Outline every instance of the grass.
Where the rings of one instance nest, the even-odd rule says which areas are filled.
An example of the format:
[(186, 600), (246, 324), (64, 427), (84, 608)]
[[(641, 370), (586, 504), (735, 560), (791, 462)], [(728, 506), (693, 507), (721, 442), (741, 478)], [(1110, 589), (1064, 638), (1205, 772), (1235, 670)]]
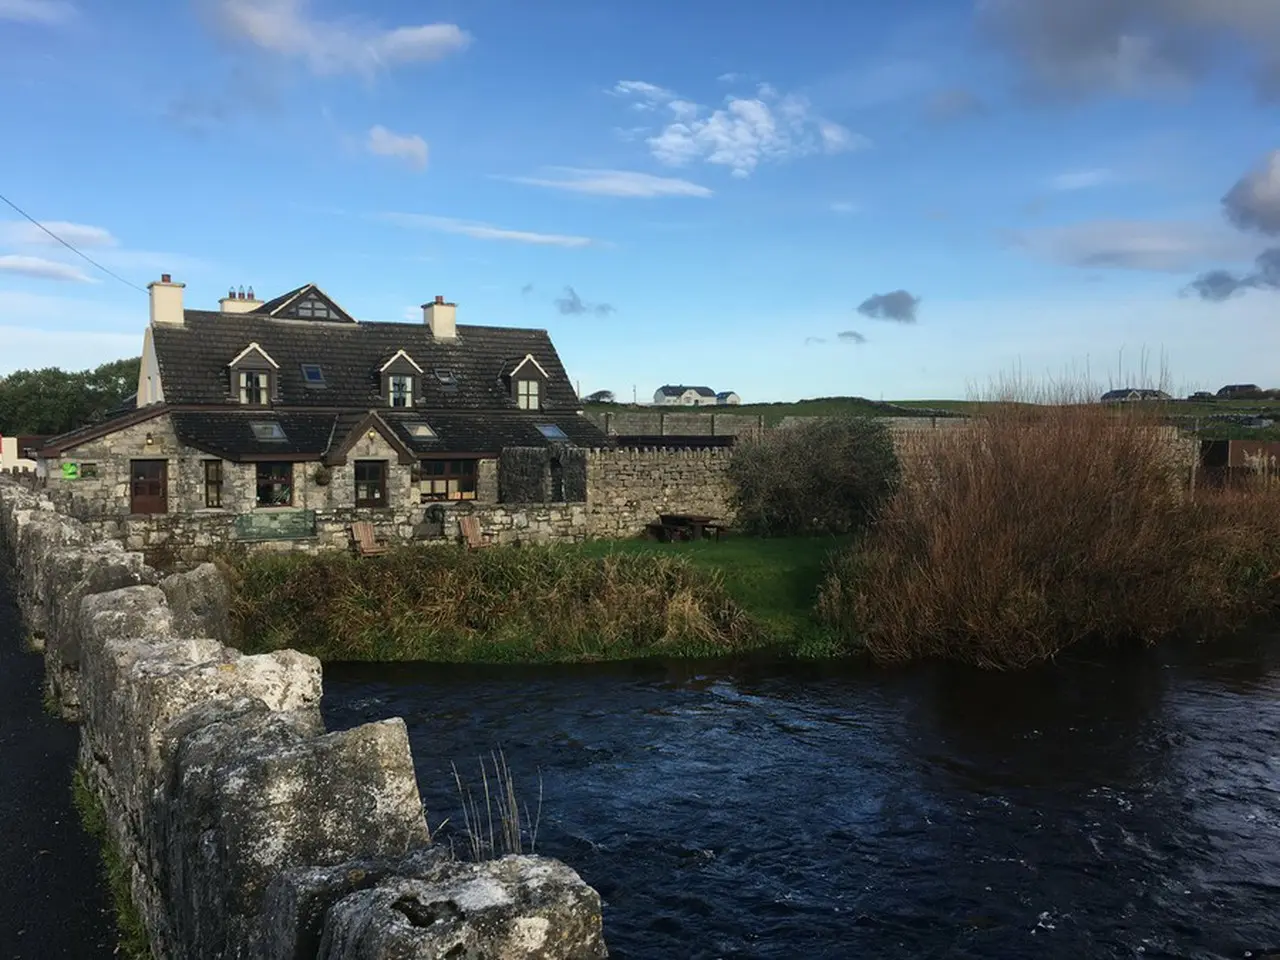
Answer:
[(113, 901), (117, 932), (116, 954), (130, 960), (153, 960), (146, 930), (132, 897), (129, 869), (110, 833), (102, 803), (89, 785), (88, 780), (82, 769), (77, 767), (74, 772), (72, 782), (73, 802), (86, 832), (98, 842), (101, 854), (103, 874)]
[(1159, 408), (1065, 405), (992, 407), (971, 429), (939, 433), (857, 549), (843, 552), (820, 591), (819, 617), (848, 641), (861, 640), (874, 658), (889, 662), (935, 657), (961, 660), (989, 668), (1019, 667), (1052, 657), (1073, 644), (1088, 640), (1150, 644), (1174, 635), (1217, 636), (1244, 626), (1251, 618), (1280, 611), (1280, 487), (1243, 492), (1185, 489), (1190, 469), (1173, 461)]
[(512, 774), (503, 751), (499, 749), (492, 752), (487, 763), (484, 757), (479, 758), (482, 806), (468, 782), (464, 781), (455, 764), (451, 766), (462, 807), (467, 850), (472, 860), (478, 862), (503, 856), (535, 853), (543, 801), (542, 781), (539, 774), (537, 807), (532, 815), (527, 805), (519, 802)]

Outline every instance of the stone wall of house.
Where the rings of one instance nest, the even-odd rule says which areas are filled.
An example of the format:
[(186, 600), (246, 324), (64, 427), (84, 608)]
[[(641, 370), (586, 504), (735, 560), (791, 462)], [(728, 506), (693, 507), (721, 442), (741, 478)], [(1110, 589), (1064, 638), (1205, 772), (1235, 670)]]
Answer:
[(594, 538), (630, 537), (642, 533), (647, 525), (665, 513), (682, 513), (712, 516), (732, 521), (732, 509), (729, 501), (731, 488), (727, 472), (732, 455), (730, 450), (721, 448), (706, 450), (612, 450), (594, 451), (587, 457), (588, 497), (587, 535)]
[(212, 566), (164, 579), (116, 542), (95, 542), (92, 529), (57, 512), (50, 500), (0, 478), (0, 543), (15, 560), (15, 588), (28, 630), (42, 641), (50, 672), (57, 673), (55, 703), (81, 723), (80, 773), (104, 809), (110, 842), (119, 855), (156, 960), (379, 960), (462, 956), (506, 959), (605, 958), (600, 897), (563, 863), (536, 856), (511, 856), (483, 863), (462, 863), (430, 843), (404, 723), (400, 717), (327, 733), (319, 710), (321, 673), (319, 661), (291, 650), (246, 657), (216, 639), (226, 613)]

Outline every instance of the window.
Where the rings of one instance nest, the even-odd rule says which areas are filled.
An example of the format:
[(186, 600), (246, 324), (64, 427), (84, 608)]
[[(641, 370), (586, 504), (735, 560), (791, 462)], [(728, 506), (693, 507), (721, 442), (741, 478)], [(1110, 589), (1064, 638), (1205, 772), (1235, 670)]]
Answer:
[(322, 388), (326, 386), (326, 382), (322, 368), (319, 364), (309, 363), (300, 365), (303, 376), (305, 385), (314, 388)]
[(456, 378), (452, 370), (445, 368), (435, 368), (433, 371), (435, 378), (442, 384), (447, 385), (456, 383)]
[(551, 440), (569, 440), (568, 435), (556, 424), (539, 423), (535, 426), (545, 438)]
[(286, 441), (287, 437), (281, 425), (275, 421), (256, 421), (249, 424), (255, 439), (262, 441)]
[(386, 499), (387, 461), (357, 460), (354, 464), (355, 488), (355, 507), (386, 507)]
[(337, 315), (323, 302), (315, 298), (307, 298), (298, 303), (292, 311), (296, 317), (306, 319), (338, 319)]
[(240, 371), (239, 376), (239, 391), (241, 404), (263, 406), (268, 405), (270, 397), (270, 375), (264, 371)]
[(97, 463), (81, 463), (79, 466), (79, 477), (82, 479), (95, 479), (99, 476)]
[(517, 385), (517, 400), (519, 409), (534, 410), (540, 409), (539, 380), (518, 380)]
[(287, 506), (292, 505), (293, 499), (292, 480), (293, 464), (288, 462), (261, 462), (257, 464), (256, 479), (256, 505), (260, 507)]
[(428, 460), (421, 463), (420, 474), (421, 489), (420, 496), (421, 501), (438, 500), (471, 500), (476, 498), (477, 460)]
[(220, 508), (222, 504), (222, 460), (207, 460), (203, 462), (204, 470), (204, 500), (206, 508)]
[(391, 375), (389, 379), (389, 401), (391, 407), (404, 408), (411, 407), (413, 403), (413, 377), (408, 375)]
[(410, 436), (417, 439), (436, 439), (437, 435), (433, 429), (425, 422), (410, 422), (405, 425)]

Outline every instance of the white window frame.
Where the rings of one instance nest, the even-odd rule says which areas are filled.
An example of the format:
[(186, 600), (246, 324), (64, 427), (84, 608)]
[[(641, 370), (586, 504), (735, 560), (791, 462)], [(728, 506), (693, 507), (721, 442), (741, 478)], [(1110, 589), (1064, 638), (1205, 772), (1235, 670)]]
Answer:
[(535, 379), (522, 379), (517, 381), (517, 403), (519, 408), (525, 410), (540, 410), (540, 382)]
[[(412, 408), (414, 396), (414, 376), (405, 374), (391, 374), (388, 378), (388, 403), (390, 407), (404, 409)], [(404, 400), (398, 404), (397, 400)]]
[[(250, 370), (241, 370), (238, 375), (240, 400), (242, 405), (265, 406), (269, 405), (270, 395), (270, 375), (268, 371)], [(257, 378), (256, 398), (250, 392), (250, 377)]]

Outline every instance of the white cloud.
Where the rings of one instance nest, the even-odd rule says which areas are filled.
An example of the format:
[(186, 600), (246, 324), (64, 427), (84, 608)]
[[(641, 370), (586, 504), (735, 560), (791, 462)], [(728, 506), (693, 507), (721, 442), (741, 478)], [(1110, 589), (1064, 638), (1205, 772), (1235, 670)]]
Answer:
[(0, 0), (0, 21), (13, 21), (36, 25), (56, 26), (67, 22), (74, 18), (77, 12), (75, 7), (65, 0)]
[(428, 159), (428, 145), (421, 136), (397, 134), (380, 125), (376, 125), (368, 131), (367, 148), (373, 155), (401, 159), (414, 169), (421, 170), (426, 168)]
[(549, 169), (547, 177), (514, 177), (504, 178), (513, 182), (593, 195), (633, 198), (673, 197), (709, 197), (714, 193), (711, 189), (684, 179), (664, 177), (634, 171), (558, 167)]
[(670, 114), (669, 122), (646, 140), (654, 157), (668, 166), (682, 166), (698, 161), (729, 167), (735, 177), (748, 177), (761, 162), (779, 162), (821, 153), (831, 154), (867, 147), (867, 139), (817, 114), (807, 99), (794, 94), (782, 95), (769, 84), (760, 84), (754, 97), (727, 96), (723, 108), (712, 109), (681, 98), (670, 90), (644, 81), (620, 81), (611, 92), (628, 98), (646, 111), (664, 110)]
[(859, 208), (857, 204), (845, 201), (837, 201), (830, 204), (830, 210), (835, 213), (842, 214), (852, 214), (858, 212)]
[(0, 272), (32, 278), (85, 283), (99, 282), (87, 275), (76, 266), (40, 257), (23, 255), (0, 255)]
[(381, 219), (401, 226), (423, 228), (436, 231), (467, 236), (476, 239), (508, 241), (543, 246), (555, 246), (569, 248), (579, 248), (599, 244), (590, 237), (542, 233), (504, 228), (483, 223), (429, 215), (405, 213), (387, 213), (381, 215)]
[(1233, 262), (1250, 258), (1258, 252), (1259, 244), (1216, 224), (1185, 221), (1110, 221), (1096, 220), (1066, 226), (1024, 231), (1012, 235), (1014, 245), (1034, 255), (1066, 265), (1088, 268), (1113, 268), (1153, 271), (1184, 272), (1212, 263)]
[[(119, 244), (117, 240), (106, 228), (63, 221), (50, 221), (43, 223), (47, 230), (76, 247), (113, 247)], [(23, 220), (0, 221), (0, 243), (15, 245), (36, 246), (60, 246), (57, 240), (31, 222)]]
[(308, 16), (308, 0), (215, 0), (218, 19), (231, 34), (269, 52), (304, 59), (315, 74), (365, 73), (402, 63), (435, 61), (461, 50), (471, 44), (471, 35), (453, 23), (438, 23), (386, 29), (353, 20), (325, 21)]
[(1066, 172), (1053, 177), (1050, 182), (1050, 187), (1057, 191), (1072, 191), (1086, 189), (1106, 184), (1114, 179), (1114, 175), (1110, 170), (1104, 169), (1085, 170)]

